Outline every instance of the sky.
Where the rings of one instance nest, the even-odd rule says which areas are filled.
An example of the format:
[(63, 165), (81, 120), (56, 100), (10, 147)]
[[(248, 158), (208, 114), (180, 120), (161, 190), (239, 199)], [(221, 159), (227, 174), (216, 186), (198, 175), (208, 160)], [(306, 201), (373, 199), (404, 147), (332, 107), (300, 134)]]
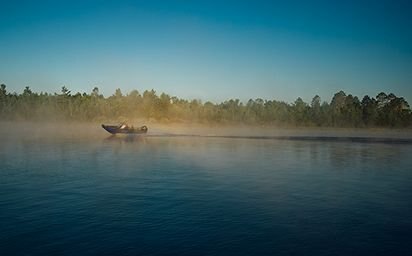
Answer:
[(412, 1), (213, 1), (8, 1), (0, 0), (0, 83), (6, 84), (8, 91), (21, 93), (26, 85), (36, 92), (59, 92), (63, 84), (73, 92), (90, 92), (96, 85), (105, 96), (113, 95), (117, 87), (125, 94), (136, 88), (139, 92), (152, 89), (182, 98), (218, 102), (231, 98), (246, 101), (251, 98), (271, 99), (293, 102), (298, 96), (308, 102), (317, 94), (325, 101), (330, 101), (334, 93), (340, 90), (361, 97), (365, 95), (375, 96), (381, 91), (394, 93), (412, 103)]

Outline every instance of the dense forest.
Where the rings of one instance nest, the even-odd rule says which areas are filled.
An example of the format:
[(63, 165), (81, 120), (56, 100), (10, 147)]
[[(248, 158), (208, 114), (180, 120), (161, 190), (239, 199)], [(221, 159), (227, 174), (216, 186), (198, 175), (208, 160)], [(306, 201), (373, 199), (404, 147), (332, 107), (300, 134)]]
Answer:
[(291, 104), (281, 101), (274, 100), (252, 99), (245, 103), (241, 102), (237, 99), (231, 99), (217, 104), (209, 102), (204, 103), (199, 100), (185, 100), (162, 93), (158, 95), (154, 90), (146, 90), (142, 94), (135, 90), (126, 95), (122, 94), (121, 90), (117, 89), (111, 97), (104, 97), (96, 86), (90, 93), (79, 93), (73, 94), (64, 85), (59, 94), (39, 93), (34, 92), (27, 86), (21, 94), (7, 92), (6, 85), (2, 84), (0, 90), (0, 120), (20, 120), (43, 121), (49, 120), (118, 122), (118, 121), (142, 119), (164, 122), (191, 122), (213, 124), (287, 125), (306, 126), (353, 127), (412, 127), (412, 114), (408, 103), (403, 97), (398, 97), (392, 93), (387, 94), (382, 92), (375, 97), (364, 96), (361, 100), (357, 97), (342, 91), (336, 93), (329, 103), (325, 101), (322, 102), (320, 97), (316, 95), (309, 104), (298, 98)]

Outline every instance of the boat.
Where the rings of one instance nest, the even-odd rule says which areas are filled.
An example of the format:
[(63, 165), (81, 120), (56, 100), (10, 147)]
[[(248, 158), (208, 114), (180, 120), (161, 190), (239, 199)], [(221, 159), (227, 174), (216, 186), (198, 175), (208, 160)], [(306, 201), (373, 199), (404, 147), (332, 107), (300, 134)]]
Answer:
[(112, 134), (143, 134), (147, 133), (148, 129), (147, 126), (143, 126), (135, 128), (135, 127), (127, 125), (126, 123), (122, 123), (118, 125), (108, 125), (102, 124), (102, 128), (106, 130), (108, 132)]

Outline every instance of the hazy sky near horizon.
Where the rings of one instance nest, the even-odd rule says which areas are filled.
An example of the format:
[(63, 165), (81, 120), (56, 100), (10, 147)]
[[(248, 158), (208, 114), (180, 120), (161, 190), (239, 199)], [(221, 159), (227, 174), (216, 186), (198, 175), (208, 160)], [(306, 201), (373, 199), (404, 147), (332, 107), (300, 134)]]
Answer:
[(59, 92), (63, 84), (73, 92), (90, 92), (96, 85), (105, 96), (112, 95), (117, 87), (126, 93), (134, 89), (141, 91), (151, 89), (184, 98), (195, 98), (217, 102), (230, 98), (238, 98), (244, 101), (250, 98), (276, 99), (291, 102), (300, 97), (309, 102), (314, 95), (319, 94), (323, 100), (329, 101), (335, 92), (341, 90), (361, 97), (366, 94), (374, 96), (381, 91), (394, 93), (412, 102), (412, 3), (408, 1), (212, 1), (0, 1), (0, 83), (5, 83), (9, 91), (21, 92), (25, 86), (29, 86), (35, 91)]

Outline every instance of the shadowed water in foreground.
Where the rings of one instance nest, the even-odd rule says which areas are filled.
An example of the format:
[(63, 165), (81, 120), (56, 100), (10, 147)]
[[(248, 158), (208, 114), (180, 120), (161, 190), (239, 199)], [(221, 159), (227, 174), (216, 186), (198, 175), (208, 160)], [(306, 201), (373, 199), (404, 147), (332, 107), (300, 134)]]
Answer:
[(146, 136), (109, 136), (104, 133), (92, 132), (93, 136), (49, 136), (39, 133), (30, 137), (19, 130), (3, 135), (0, 147), (0, 255), (102, 255), (307, 255), (407, 255), (412, 248), (412, 169), (412, 145), (408, 138), (365, 138), (361, 136), (272, 136), (202, 136), (187, 134), (150, 133)]

